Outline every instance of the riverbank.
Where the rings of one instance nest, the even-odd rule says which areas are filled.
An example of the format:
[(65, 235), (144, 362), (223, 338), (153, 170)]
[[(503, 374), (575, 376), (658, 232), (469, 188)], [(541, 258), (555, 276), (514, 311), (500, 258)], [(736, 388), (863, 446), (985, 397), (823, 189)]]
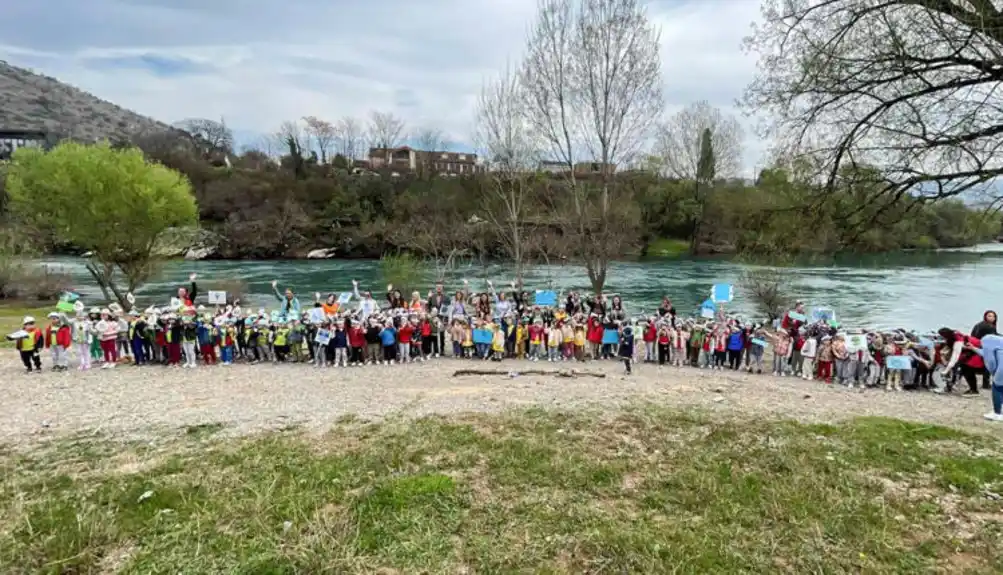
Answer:
[[(0, 369), (6, 384), (5, 417), (0, 419), (0, 441), (18, 443), (94, 430), (121, 436), (141, 436), (186, 426), (218, 426), (237, 436), (291, 426), (322, 432), (344, 417), (376, 419), (473, 412), (495, 413), (513, 408), (542, 407), (550, 409), (593, 408), (612, 409), (642, 401), (741, 417), (791, 418), (807, 422), (836, 422), (859, 416), (881, 416), (1002, 434), (1003, 426), (993, 426), (981, 418), (989, 408), (988, 396), (970, 399), (916, 392), (851, 392), (840, 386), (737, 372), (642, 365), (628, 378), (618, 362), (593, 362), (585, 364), (543, 364), (508, 360), (499, 364), (441, 358), (421, 364), (318, 369), (304, 365), (244, 365), (201, 367), (194, 369), (120, 366), (115, 369), (25, 375), (13, 353), (8, 353)], [(452, 376), (455, 370), (486, 367), (516, 372), (532, 369), (574, 368), (603, 373), (605, 378), (524, 375)]]
[[(317, 370), (303, 366), (239, 366), (191, 370), (152, 368), (22, 376), (10, 360), (0, 365), (7, 392), (0, 424), (1, 455), (0, 540), (6, 562), (27, 572), (53, 570), (112, 573), (329, 572), (357, 573), (546, 571), (555, 573), (663, 571), (666, 564), (683, 573), (782, 572), (992, 572), (1003, 560), (998, 544), (1003, 461), (998, 445), (1003, 429), (980, 419), (987, 401), (908, 393), (858, 393), (797, 380), (646, 366), (624, 379), (613, 362), (588, 365), (607, 374), (605, 379), (534, 376), (451, 377), (454, 369), (472, 363), (444, 360), (421, 365)], [(940, 423), (967, 426), (974, 434), (941, 427)], [(873, 417), (891, 414), (917, 423)], [(506, 370), (529, 367), (507, 361)]]

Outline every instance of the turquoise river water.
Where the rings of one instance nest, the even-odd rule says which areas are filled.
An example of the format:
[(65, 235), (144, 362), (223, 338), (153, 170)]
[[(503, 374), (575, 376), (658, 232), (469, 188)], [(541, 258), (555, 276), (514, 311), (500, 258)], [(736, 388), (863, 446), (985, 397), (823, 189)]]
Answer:
[[(947, 325), (965, 329), (979, 320), (986, 309), (998, 309), (1003, 279), (1003, 244), (989, 244), (972, 248), (837, 259), (827, 264), (790, 268), (794, 281), (794, 295), (808, 304), (835, 308), (841, 322), (846, 326), (901, 327), (924, 330)], [(354, 278), (376, 295), (386, 289), (378, 260), (299, 260), (291, 261), (229, 261), (169, 262), (157, 280), (143, 287), (137, 294), (141, 300), (165, 300), (195, 271), (203, 283), (218, 280), (240, 280), (246, 284), (247, 299), (255, 305), (270, 305), (270, 281), (278, 280), (281, 288), (292, 287), (303, 301), (312, 300), (314, 292), (348, 291)], [(728, 308), (750, 315), (753, 307), (737, 282), (745, 266), (725, 259), (675, 259), (617, 263), (611, 267), (606, 292), (619, 293), (632, 313), (653, 313), (663, 295), (668, 295), (680, 313), (695, 313), (714, 283), (736, 283), (735, 300)], [(569, 266), (537, 266), (526, 274), (526, 289), (575, 289), (585, 291), (590, 286), (583, 267)], [(448, 274), (447, 291), (460, 287), (462, 278), (469, 278), (473, 291), (481, 291), (487, 278), (506, 286), (511, 279), (511, 269), (503, 264), (463, 264)], [(96, 301), (100, 294), (78, 258), (54, 258), (43, 262), (72, 276), (76, 288), (87, 301)], [(423, 294), (434, 283), (435, 271), (428, 269), (421, 284)]]

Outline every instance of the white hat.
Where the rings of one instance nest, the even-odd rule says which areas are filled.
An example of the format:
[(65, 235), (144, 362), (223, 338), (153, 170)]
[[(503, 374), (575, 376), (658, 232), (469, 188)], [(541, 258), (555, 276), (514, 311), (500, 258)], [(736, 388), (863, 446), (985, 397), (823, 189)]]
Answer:
[(31, 316), (24, 316), (22, 325), (26, 325), (28, 324), (35, 323), (35, 318)]
[(50, 318), (59, 318), (59, 316), (60, 314), (56, 312), (50, 312), (47, 317)]
[(111, 315), (111, 311), (107, 308), (103, 308), (100, 312), (102, 314), (107, 315)]

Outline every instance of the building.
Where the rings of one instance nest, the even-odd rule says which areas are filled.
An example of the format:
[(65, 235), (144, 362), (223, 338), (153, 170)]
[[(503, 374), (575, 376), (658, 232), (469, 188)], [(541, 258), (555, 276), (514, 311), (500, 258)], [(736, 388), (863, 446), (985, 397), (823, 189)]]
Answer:
[(8, 161), (16, 149), (23, 147), (44, 147), (48, 148), (52, 143), (49, 136), (46, 133), (38, 131), (16, 130), (0, 130), (0, 161)]
[(454, 152), (418, 150), (407, 146), (402, 146), (395, 148), (370, 148), (368, 156), (368, 164), (370, 169), (389, 169), (399, 172), (415, 172), (426, 169), (432, 172), (448, 174), (461, 175), (480, 173), (484, 171), (484, 166), (478, 163), (478, 158), (476, 154)]

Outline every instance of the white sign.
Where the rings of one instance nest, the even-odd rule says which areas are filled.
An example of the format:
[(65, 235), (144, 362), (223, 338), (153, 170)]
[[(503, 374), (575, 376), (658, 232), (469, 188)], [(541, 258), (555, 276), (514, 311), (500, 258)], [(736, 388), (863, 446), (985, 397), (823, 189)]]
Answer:
[(208, 291), (208, 302), (212, 305), (226, 305), (226, 291)]

